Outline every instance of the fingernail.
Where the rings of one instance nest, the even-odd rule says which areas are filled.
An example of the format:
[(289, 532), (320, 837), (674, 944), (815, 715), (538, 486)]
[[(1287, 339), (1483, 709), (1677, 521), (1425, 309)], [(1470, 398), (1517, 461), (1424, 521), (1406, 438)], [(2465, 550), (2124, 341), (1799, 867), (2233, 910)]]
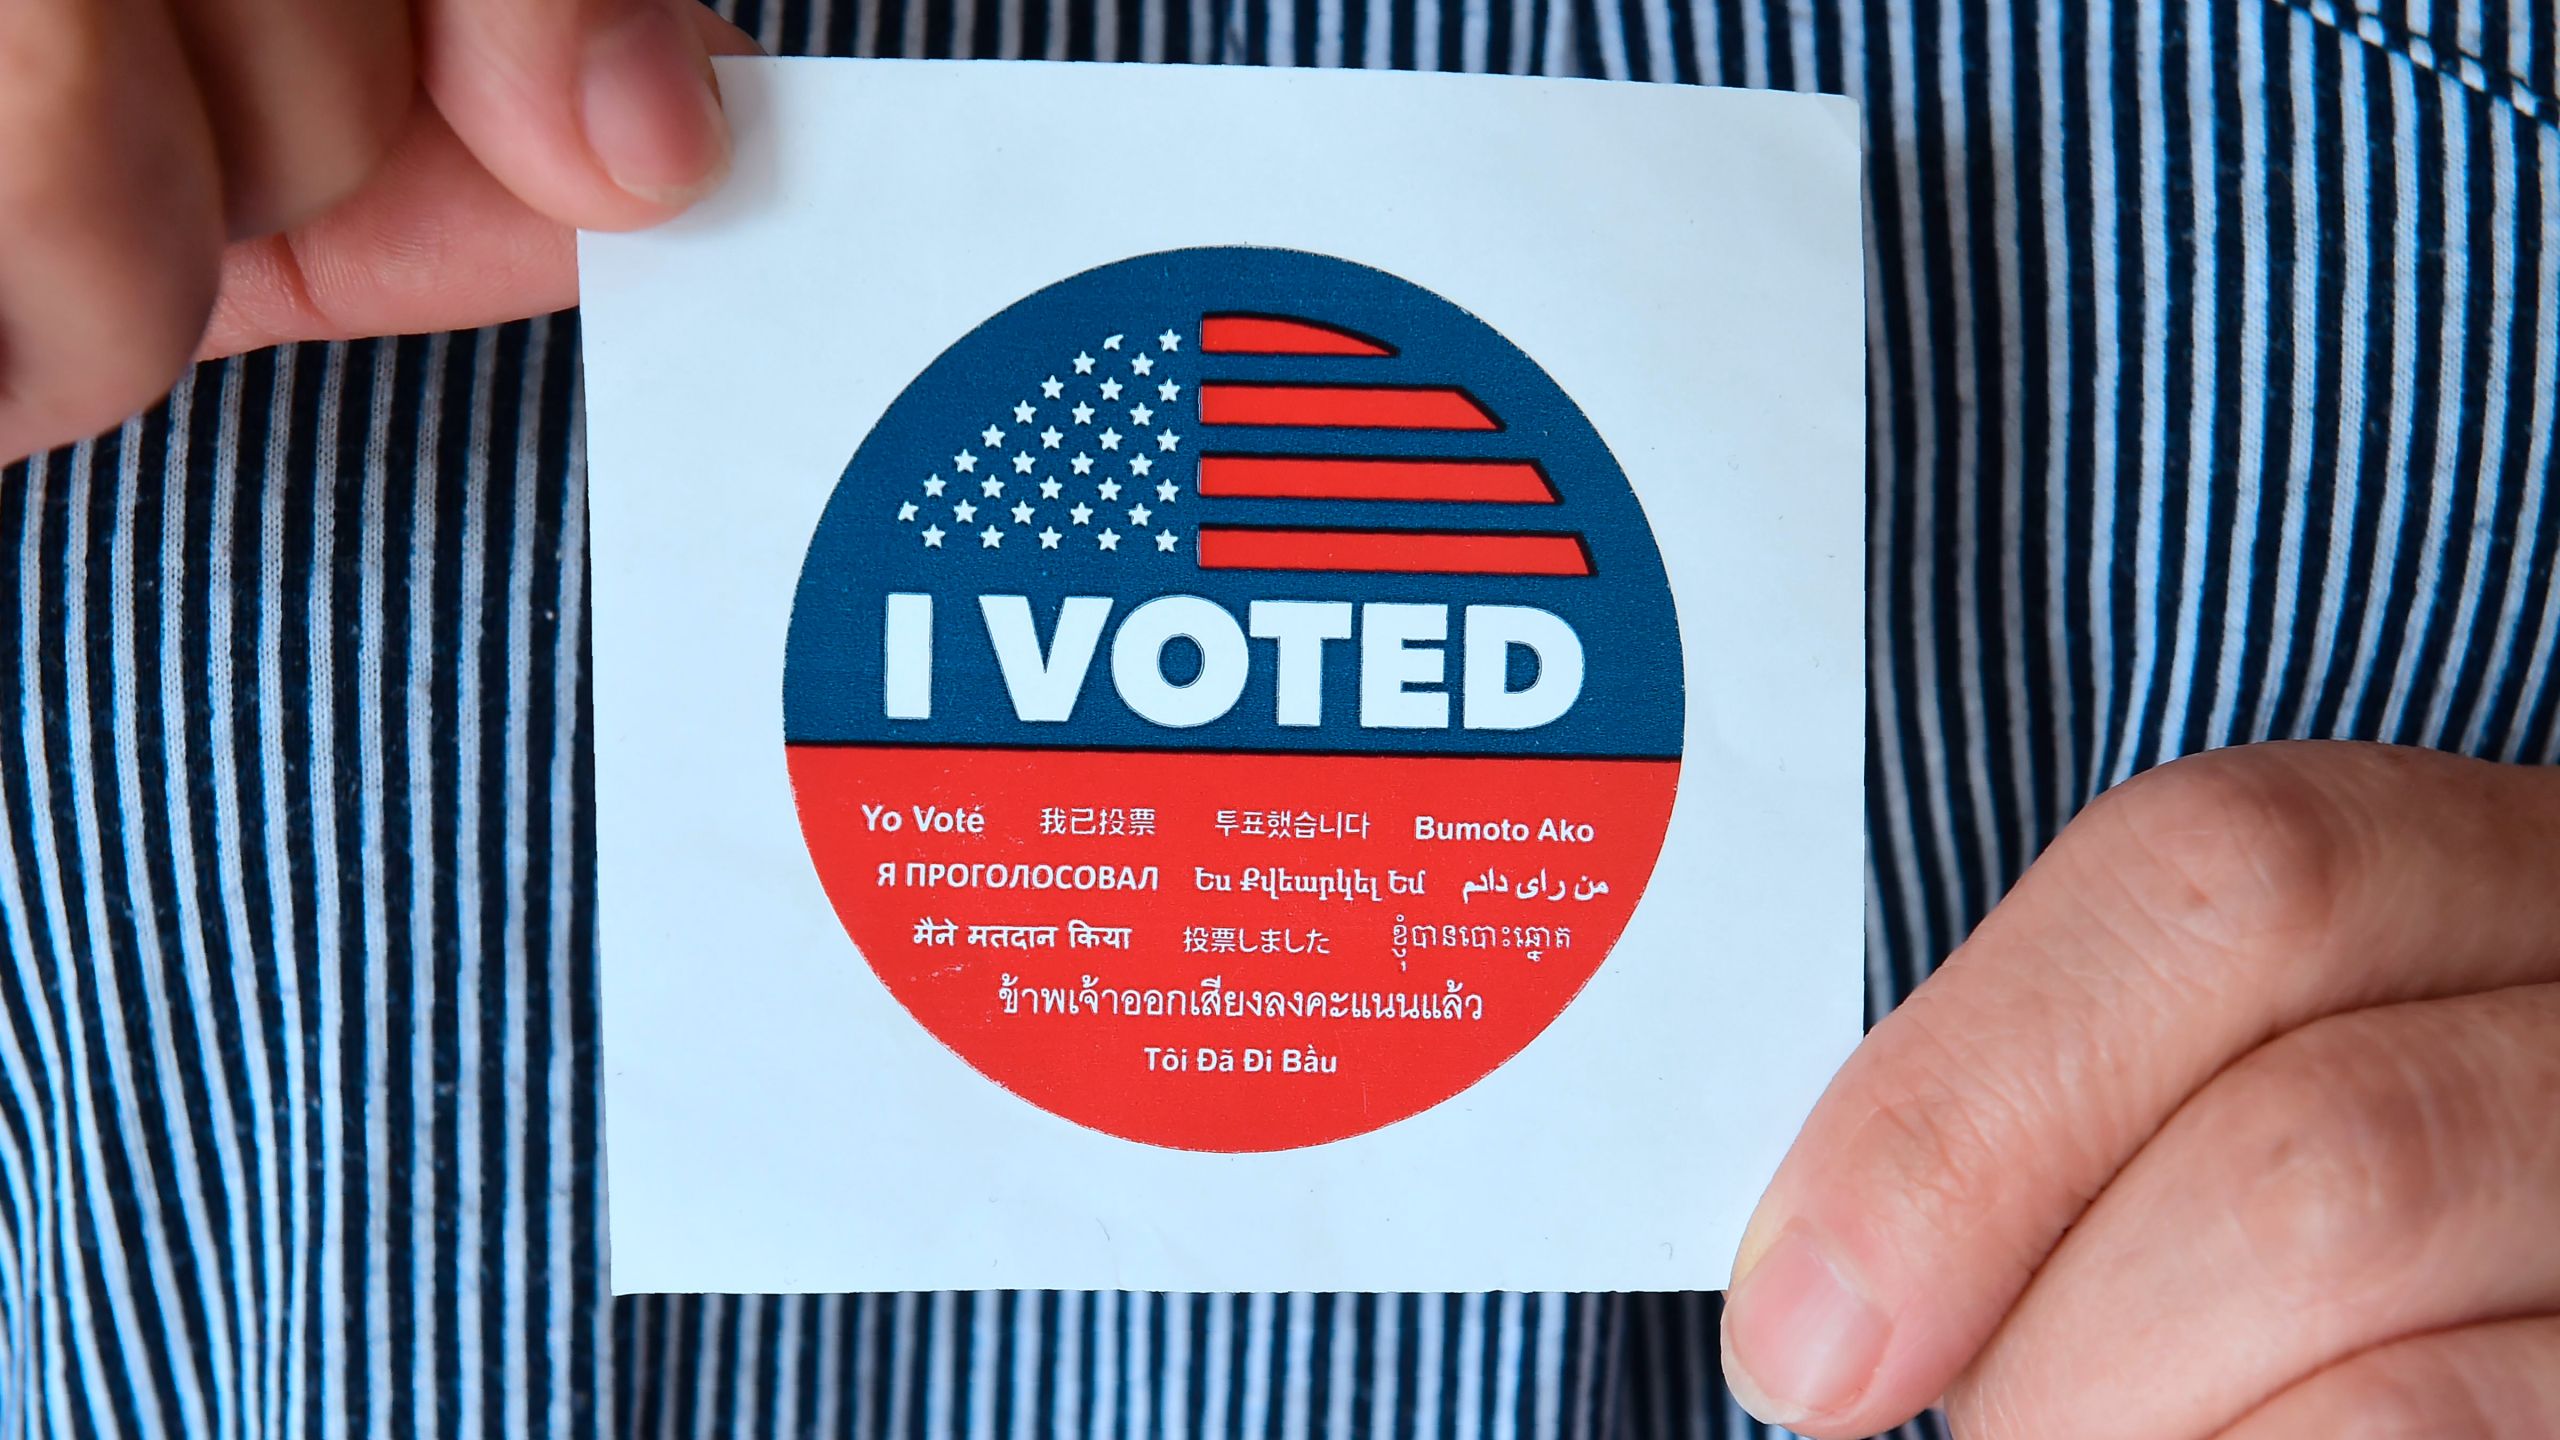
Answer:
[(1864, 1393), (1882, 1356), (1888, 1330), (1886, 1320), (1800, 1226), (1790, 1225), (1740, 1278), (1728, 1299), (1723, 1322), (1723, 1355), (1728, 1384), (1744, 1407), (1766, 1423), (1786, 1425), (1846, 1409)]
[(582, 117), (589, 146), (616, 186), (655, 205), (683, 205), (707, 191), (725, 171), (729, 152), (729, 133), (703, 46), (681, 12), (666, 0), (628, 0), (588, 38), (582, 72)]

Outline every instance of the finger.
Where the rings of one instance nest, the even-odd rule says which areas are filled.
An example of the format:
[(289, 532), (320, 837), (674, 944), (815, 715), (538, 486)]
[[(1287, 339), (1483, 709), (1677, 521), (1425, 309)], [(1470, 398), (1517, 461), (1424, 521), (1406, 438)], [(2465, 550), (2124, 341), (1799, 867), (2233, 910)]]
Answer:
[(2201, 1090), (2103, 1193), (2045, 1263), (1980, 1359), (1945, 1400), (1957, 1433), (1976, 1440), (2068, 1435), (2089, 1440), (2170, 1440), (2214, 1434), (2276, 1393), (2339, 1359), (2395, 1340), (2513, 1315), (2560, 1312), (2560, 1123), (2560, 984), (2357, 1011), (2297, 1030), (2254, 1052)]
[(178, 0), (169, 10), (192, 64), (220, 158), (229, 231), (234, 238), (267, 234), (307, 219), (355, 191), (405, 125), (415, 87), (407, 9), (399, 0)]
[[(222, 290), (201, 353), (209, 358), (288, 341), (471, 328), (566, 308), (576, 300), (575, 236), (567, 226), (533, 209), (504, 186), (466, 149), (434, 106), (421, 103), (396, 146), (361, 192), (325, 215), (280, 235), (231, 246), (224, 256)], [(704, 10), (705, 33), (718, 53), (752, 53), (753, 42)]]
[(289, 341), (472, 328), (565, 308), (576, 296), (574, 235), (567, 227), (536, 213), (491, 177), (458, 141), (431, 106), (420, 103), (408, 131), (363, 191), (321, 218), (283, 234), (232, 245), (223, 257), (221, 293), (200, 352), (205, 359)]
[(2116, 789), (2074, 822), (1941, 971), (1878, 1025), (1819, 1102), (1747, 1229), (1724, 1322), (1727, 1376), (1753, 1410), (1816, 1435), (1862, 1435), (1905, 1420), (1939, 1395), (1985, 1340), (2065, 1228), (2182, 1101), (2229, 1061), (2284, 1030), (2346, 1009), (2553, 978), (2560, 903), (2547, 858), (2560, 846), (2560, 775), (2383, 747), (2313, 744), (2247, 747), (2177, 763)]
[(156, 7), (119, 0), (21, 5), (0, 9), (0, 462), (90, 434), (117, 423), (164, 391), (188, 361), (213, 295), (222, 231), (212, 143), (176, 40)]
[(2222, 1440), (2339, 1440), (2343, 1437), (2460, 1437), (2464, 1440), (2543, 1440), (2560, 1433), (2560, 1317), (2545, 1316), (2486, 1324), (2405, 1340), (2361, 1354), (2302, 1382), (2224, 1433)]
[(707, 55), (754, 52), (753, 43), (692, 0), (420, 0), (421, 58), (426, 85), (454, 132), (499, 180), (536, 209), (564, 223), (594, 229), (627, 229), (662, 221), (708, 190), (726, 170), (729, 139)]

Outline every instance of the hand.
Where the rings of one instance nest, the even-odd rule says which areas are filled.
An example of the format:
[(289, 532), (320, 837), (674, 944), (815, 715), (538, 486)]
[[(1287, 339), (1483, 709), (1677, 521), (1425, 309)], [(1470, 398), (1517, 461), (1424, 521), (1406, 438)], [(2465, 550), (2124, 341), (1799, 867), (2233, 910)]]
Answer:
[(1938, 974), (1880, 1023), (1818, 1104), (1746, 1232), (1724, 1322), (1726, 1374), (1754, 1412), (1819, 1437), (1867, 1436), (1941, 1399), (1963, 1440), (2560, 1436), (2560, 774), (2356, 744), (2283, 744), (2225, 751), (2171, 765), (2111, 792), (2073, 822)]
[(718, 180), (728, 141), (705, 54), (753, 51), (751, 41), (687, 0), (31, 0), (0, 8), (0, 463), (113, 426), (163, 392), (191, 359), (285, 340), (464, 327), (560, 308), (575, 300), (573, 227), (634, 228), (668, 218)]

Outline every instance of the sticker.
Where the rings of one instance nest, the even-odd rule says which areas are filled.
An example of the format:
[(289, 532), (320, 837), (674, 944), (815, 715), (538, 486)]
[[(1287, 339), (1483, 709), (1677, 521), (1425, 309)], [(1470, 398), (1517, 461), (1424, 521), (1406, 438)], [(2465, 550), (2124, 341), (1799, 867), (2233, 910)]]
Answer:
[(1460, 306), (1381, 270), (1303, 251), (1215, 246), (1144, 255), (1077, 274), (1026, 297), (958, 339), (900, 394), (852, 455), (807, 546), (783, 657), (783, 741), (807, 850), (853, 945), (915, 1020), (996, 1085), (1079, 1125), (1155, 1146), (1234, 1153), (1320, 1145), (1393, 1123), (1457, 1096), (1535, 1040), (1605, 963), (1656, 866), (1678, 781), (1685, 696), (1678, 624), (1654, 536), (1620, 467), (1575, 402), (1528, 356)]
[(1803, 1116), (1863, 1032), (1866, 564), (1862, 126), (1840, 97), (1520, 78), (1215, 67), (737, 59), (719, 62), (737, 148), (724, 186), (665, 227), (579, 237), (590, 544), (591, 608), (563, 633), (591, 632), (600, 1065), (614, 1292), (1105, 1290), (1310, 1293), (1713, 1289)]

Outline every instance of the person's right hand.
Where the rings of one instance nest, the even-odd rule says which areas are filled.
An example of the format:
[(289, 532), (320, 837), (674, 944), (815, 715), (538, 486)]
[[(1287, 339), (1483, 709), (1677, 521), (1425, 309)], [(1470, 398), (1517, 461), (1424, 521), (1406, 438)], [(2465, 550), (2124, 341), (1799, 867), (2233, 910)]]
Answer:
[(729, 146), (707, 54), (752, 52), (752, 42), (690, 0), (23, 0), (0, 7), (0, 464), (113, 426), (163, 393), (192, 358), (287, 340), (459, 328), (561, 308), (575, 299), (573, 228), (632, 229), (670, 218), (719, 179)]

